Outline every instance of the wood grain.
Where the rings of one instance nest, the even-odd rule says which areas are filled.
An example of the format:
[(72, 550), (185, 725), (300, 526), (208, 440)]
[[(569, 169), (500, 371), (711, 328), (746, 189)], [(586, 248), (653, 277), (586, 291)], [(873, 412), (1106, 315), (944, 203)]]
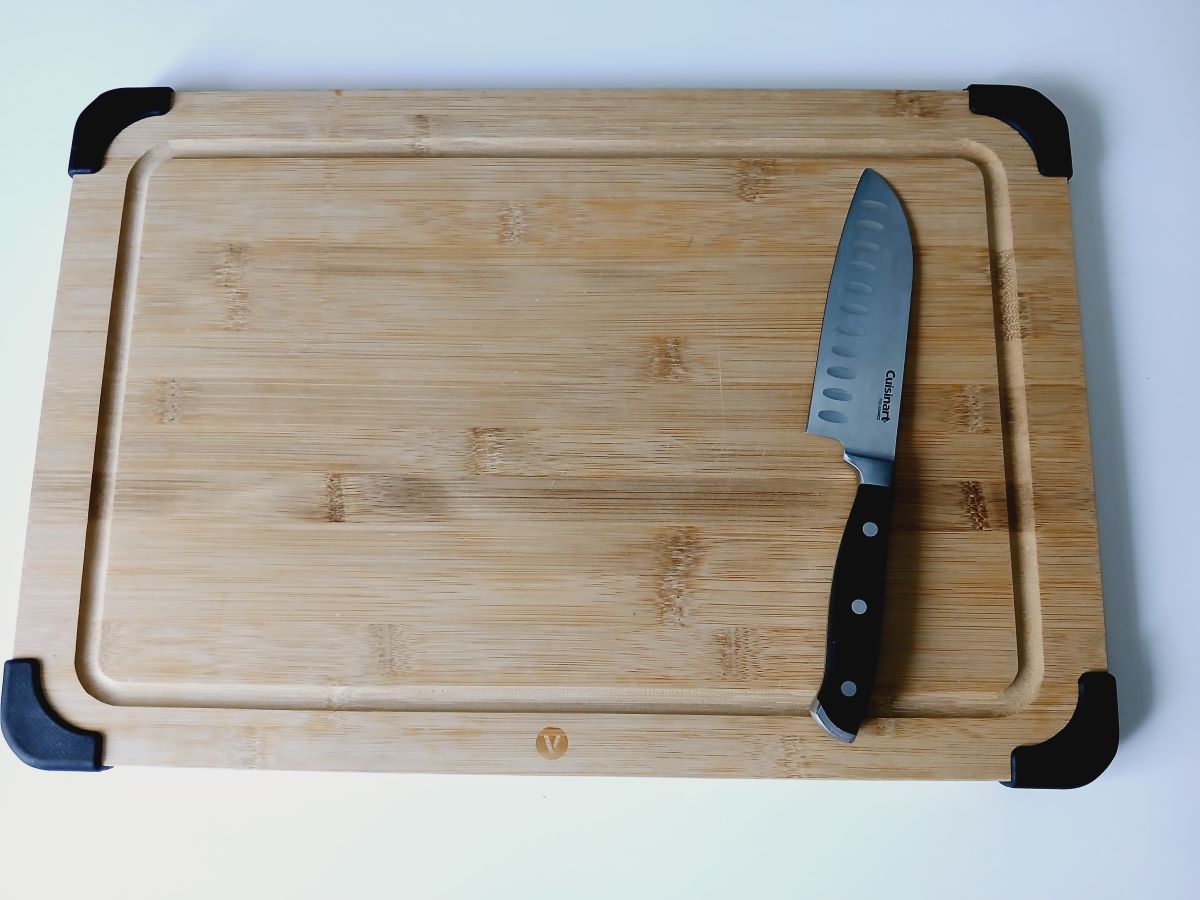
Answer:
[[(961, 94), (870, 92), (334, 93), (179, 95), (170, 115), (136, 124), (117, 138), (100, 173), (75, 178), (39, 447), (16, 650), (44, 660), (51, 699), (71, 720), (106, 733), (105, 762), (372, 769), (876, 777), (1004, 777), (1010, 748), (1053, 734), (1072, 711), (1077, 674), (1105, 663), (1066, 181), (1041, 177), (1016, 132), (968, 112)], [(897, 188), (912, 222), (917, 261), (878, 717), (851, 749), (833, 746), (803, 714), (820, 677), (829, 575), (855, 482), (834, 443), (803, 434), (825, 289), (847, 202), (863, 166), (873, 165)], [(537, 751), (546, 728), (570, 742), (560, 756)]]

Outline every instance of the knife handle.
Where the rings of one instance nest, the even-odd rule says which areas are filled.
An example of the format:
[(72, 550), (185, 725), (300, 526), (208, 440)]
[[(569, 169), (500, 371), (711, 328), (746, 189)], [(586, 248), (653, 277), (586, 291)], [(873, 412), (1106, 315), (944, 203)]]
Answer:
[(880, 649), (893, 490), (890, 486), (860, 484), (842, 538), (833, 573), (828, 617), (825, 667), (821, 685), (811, 707), (812, 716), (834, 737), (848, 743), (853, 741), (866, 714), (875, 676)]

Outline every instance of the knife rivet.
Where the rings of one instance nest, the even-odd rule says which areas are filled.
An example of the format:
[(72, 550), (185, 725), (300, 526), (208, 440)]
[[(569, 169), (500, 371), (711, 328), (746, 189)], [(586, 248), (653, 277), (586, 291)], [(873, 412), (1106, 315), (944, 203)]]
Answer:
[(852, 602), (851, 607), (852, 611), (857, 615), (863, 615), (867, 610), (867, 602), (859, 597)]
[(879, 530), (878, 526), (876, 523), (868, 521), (862, 527), (863, 533), (868, 537), (873, 537), (877, 535)]
[(857, 691), (857, 687), (855, 683), (851, 681), (846, 681), (841, 684), (840, 689), (842, 694), (847, 697), (853, 697)]

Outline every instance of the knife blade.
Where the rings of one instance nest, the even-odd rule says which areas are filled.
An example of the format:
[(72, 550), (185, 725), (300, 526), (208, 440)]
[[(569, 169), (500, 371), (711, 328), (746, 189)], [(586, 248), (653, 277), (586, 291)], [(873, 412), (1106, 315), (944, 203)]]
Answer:
[(836, 439), (843, 445), (843, 458), (858, 472), (859, 484), (838, 551), (831, 583), (824, 674), (809, 712), (825, 731), (842, 742), (853, 742), (865, 717), (875, 677), (881, 637), (892, 501), (892, 479), (899, 422), (913, 278), (913, 252), (910, 226), (899, 198), (885, 179), (872, 169), (865, 169), (851, 201), (833, 264), (822, 325), (807, 432)]

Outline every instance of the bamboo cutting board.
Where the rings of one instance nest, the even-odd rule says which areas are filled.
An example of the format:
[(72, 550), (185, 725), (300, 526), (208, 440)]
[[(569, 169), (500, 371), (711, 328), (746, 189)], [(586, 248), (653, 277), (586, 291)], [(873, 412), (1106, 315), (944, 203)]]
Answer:
[[(145, 108), (89, 164), (80, 132), (39, 445), (15, 657), (39, 661), (47, 708), (97, 738), (96, 763), (423, 771), (1007, 779), (1012, 750), (1056, 735), (1077, 709), (1080, 675), (1106, 666), (1066, 178), (1043, 175), (1029, 142), (1008, 123), (970, 110), (968, 92), (351, 92), (125, 95)], [(830, 574), (856, 481), (834, 442), (804, 434), (825, 291), (848, 199), (867, 165), (896, 187), (912, 223), (917, 264), (877, 714), (852, 746), (835, 745), (806, 715), (821, 674)]]

